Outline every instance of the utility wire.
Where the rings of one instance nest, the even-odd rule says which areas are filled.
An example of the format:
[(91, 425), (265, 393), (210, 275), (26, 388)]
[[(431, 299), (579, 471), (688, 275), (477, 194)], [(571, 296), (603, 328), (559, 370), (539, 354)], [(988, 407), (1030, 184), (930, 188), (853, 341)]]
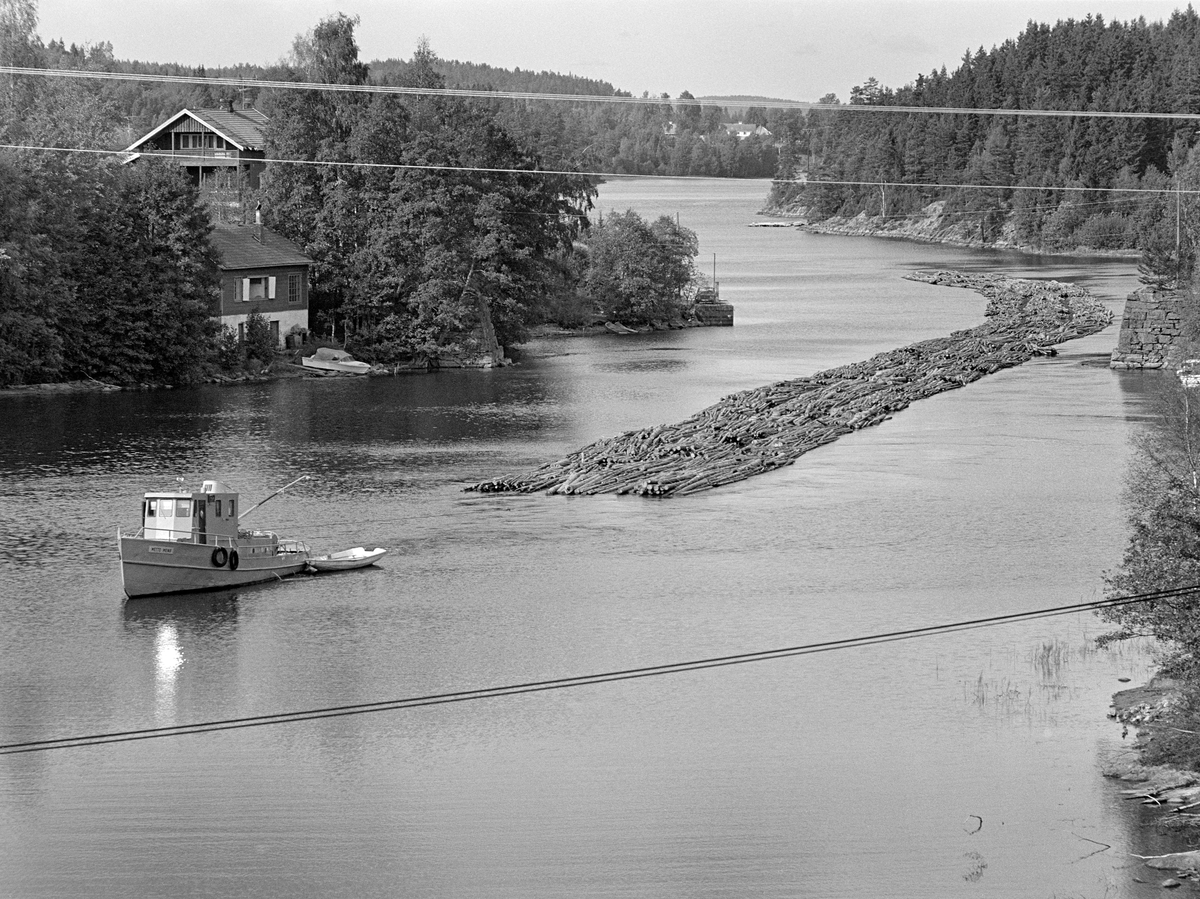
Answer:
[[(949, 189), (1007, 190), (1016, 191), (1111, 193), (1156, 195), (1200, 195), (1200, 188), (1178, 188), (1174, 187), (1144, 188), (1026, 185), (926, 182), (897, 182), (873, 180), (751, 179), (737, 179), (721, 176), (693, 175), (667, 175), (552, 169), (524, 169), (436, 164), (411, 164), (353, 161), (268, 158), (260, 161), (266, 164), (316, 166), (339, 168), (361, 168), (374, 170), (462, 172), (467, 173), (558, 176), (577, 176), (608, 179), (640, 179), (649, 178), (682, 181), (714, 181), (769, 180), (776, 184), (793, 184), (806, 187), (837, 186)], [(17, 144), (0, 144), (0, 150), (7, 150), (128, 157), (136, 156), (186, 162), (190, 160), (213, 162), (214, 157), (182, 154), (139, 152)], [(564, 211), (561, 215), (571, 217), (573, 213)]]
[(18, 754), (267, 726), (381, 712), (394, 711), (586, 686), (696, 671), (862, 647), (1096, 610), (1200, 594), (1198, 585), (937, 625), (895, 631), (865, 636), (784, 647), (775, 649), (606, 672), (373, 702), (218, 720), (181, 725), (94, 734), (0, 745), (0, 755)]
[[(190, 75), (173, 75), (90, 71), (86, 70), (7, 66), (0, 66), (0, 74), (55, 78), (130, 81), (200, 85), (212, 85), (313, 91), (458, 97), (565, 102), (583, 102), (696, 107), (704, 105), (701, 100), (673, 100), (669, 98), (618, 96), (446, 88), (409, 87), (371, 84), (336, 84)], [(751, 106), (760, 108), (859, 113), (907, 113), (1027, 117), (1123, 118), (1200, 121), (1200, 114), (1163, 112), (952, 107), (898, 106), (866, 104), (828, 104), (816, 102), (784, 100), (760, 100), (748, 98), (734, 102), (710, 101), (709, 106)]]

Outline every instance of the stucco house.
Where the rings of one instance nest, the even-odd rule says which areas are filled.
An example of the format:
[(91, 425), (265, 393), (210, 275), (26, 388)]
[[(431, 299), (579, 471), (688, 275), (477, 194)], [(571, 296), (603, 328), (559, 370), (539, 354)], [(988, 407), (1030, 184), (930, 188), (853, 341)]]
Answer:
[(211, 240), (220, 257), (221, 288), (218, 314), (221, 324), (237, 331), (239, 339), (244, 339), (246, 321), (251, 312), (258, 312), (268, 320), (277, 345), (283, 346), (286, 335), (296, 329), (309, 330), (309, 268), (313, 261), (293, 242), (259, 224), (249, 225), (218, 224), (214, 227)]

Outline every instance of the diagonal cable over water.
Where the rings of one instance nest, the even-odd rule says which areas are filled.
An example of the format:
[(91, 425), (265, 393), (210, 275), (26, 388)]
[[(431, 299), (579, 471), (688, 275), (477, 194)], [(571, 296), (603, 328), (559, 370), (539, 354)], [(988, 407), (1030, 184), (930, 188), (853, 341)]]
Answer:
[(915, 281), (974, 289), (989, 299), (984, 324), (876, 355), (870, 359), (800, 378), (733, 394), (682, 422), (637, 430), (595, 442), (559, 460), (545, 464), (529, 472), (480, 482), (465, 489), (483, 492), (515, 491), (573, 495), (608, 493), (659, 496), (685, 495), (721, 486), (794, 463), (797, 458), (848, 433), (878, 424), (914, 401), (963, 386), (999, 370), (1019, 365), (1038, 355), (1054, 355), (1054, 345), (1099, 332), (1112, 322), (1112, 313), (1079, 286), (1055, 282), (941, 271), (909, 275)]
[(395, 711), (650, 678), (871, 646), (938, 635), (1135, 604), (1191, 598), (1200, 591), (1200, 583), (1147, 592), (988, 617), (807, 644), (582, 675), (370, 702), (165, 726), (0, 744), (0, 755), (21, 754), (260, 727), (374, 713)]

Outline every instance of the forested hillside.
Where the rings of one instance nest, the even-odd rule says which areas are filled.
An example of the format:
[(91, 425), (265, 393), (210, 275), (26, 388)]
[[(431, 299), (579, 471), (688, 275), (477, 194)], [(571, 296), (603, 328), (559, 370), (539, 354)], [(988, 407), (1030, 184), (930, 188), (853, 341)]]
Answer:
[[(938, 70), (896, 90), (871, 79), (854, 89), (848, 106), (1090, 111), (1128, 113), (1133, 117), (1028, 116), (914, 111), (814, 110), (787, 136), (772, 200), (776, 207), (805, 211), (812, 220), (863, 213), (893, 219), (914, 214), (936, 201), (944, 201), (943, 218), (969, 222), (969, 232), (988, 242), (1006, 233), (1017, 243), (1056, 250), (1079, 247), (1147, 249), (1158, 267), (1190, 266), (1194, 236), (1187, 226), (1179, 259), (1175, 258), (1176, 197), (1170, 191), (1200, 187), (1192, 155), (1196, 121), (1148, 117), (1148, 113), (1200, 113), (1200, 18), (1190, 7), (1164, 22), (1106, 22), (1099, 16), (1047, 25), (1031, 22), (1021, 35), (991, 50), (967, 54), (954, 71)], [(818, 184), (786, 183), (805, 174), (811, 182), (852, 182)], [(1184, 193), (1181, 204), (1184, 221), (1193, 201)]]
[[(504, 128), (538, 152), (548, 165), (577, 170), (631, 174), (707, 175), (726, 177), (769, 177), (775, 172), (778, 156), (774, 137), (735, 138), (721, 126), (736, 114), (772, 129), (785, 126), (787, 119), (772, 117), (763, 110), (730, 109), (701, 102), (685, 90), (677, 100), (658, 94), (651, 103), (587, 103), (499, 100), (485, 105)], [(108, 42), (82, 48), (54, 40), (44, 47), (43, 67), (191, 78), (245, 78), (244, 87), (147, 81), (97, 81), (88, 91), (113, 117), (115, 145), (125, 146), (182, 108), (213, 108), (228, 100), (270, 111), (257, 81), (292, 81), (294, 69), (286, 63), (195, 69), (174, 64), (116, 59)], [(628, 98), (633, 96), (605, 81), (543, 71), (501, 69), (489, 65), (432, 58), (430, 63), (445, 87), (453, 89)], [(412, 61), (392, 58), (367, 63), (364, 84), (401, 85), (412, 77)], [(653, 99), (645, 91), (639, 99)]]

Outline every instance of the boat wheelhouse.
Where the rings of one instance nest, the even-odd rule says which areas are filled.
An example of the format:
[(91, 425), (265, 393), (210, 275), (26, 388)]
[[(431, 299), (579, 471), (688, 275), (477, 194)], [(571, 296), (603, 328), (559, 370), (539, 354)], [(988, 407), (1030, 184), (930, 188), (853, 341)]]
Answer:
[(123, 589), (128, 597), (236, 587), (281, 578), (305, 570), (310, 554), (307, 546), (296, 541), (281, 540), (275, 533), (241, 528), (239, 522), (250, 510), (239, 512), (240, 495), (217, 480), (205, 480), (198, 492), (168, 491), (145, 493), (142, 504), (142, 525), (133, 535), (118, 533)]

